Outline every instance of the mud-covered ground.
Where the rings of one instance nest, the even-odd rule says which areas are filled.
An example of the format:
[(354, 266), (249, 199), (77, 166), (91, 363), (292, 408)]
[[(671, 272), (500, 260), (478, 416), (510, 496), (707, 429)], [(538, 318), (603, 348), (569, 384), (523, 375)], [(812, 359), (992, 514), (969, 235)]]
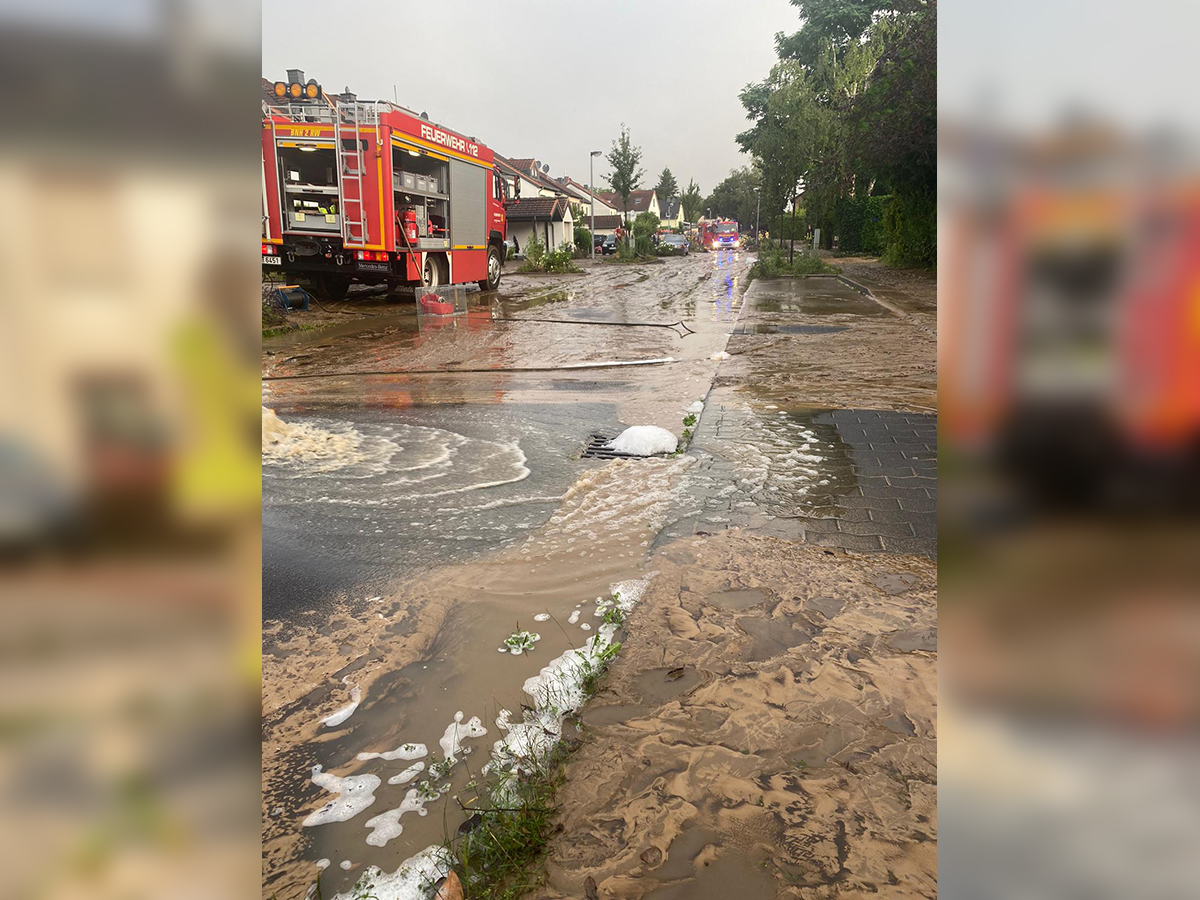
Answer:
[[(313, 314), (328, 326), (264, 343), (264, 530), (263, 897), (300, 898), (319, 874), (324, 896), (347, 890), (370, 865), (389, 873), (418, 851), (452, 836), (466, 815), (457, 804), (491, 750), (501, 709), (521, 710), (523, 680), (595, 632), (611, 584), (657, 572), (624, 629), (622, 650), (601, 693), (584, 714), (585, 736), (561, 793), (563, 830), (547, 854), (545, 897), (583, 896), (590, 875), (602, 896), (804, 896), (933, 894), (935, 866), (936, 469), (933, 293), (929, 277), (880, 271), (872, 261), (846, 261), (847, 274), (876, 297), (834, 279), (762, 282), (745, 291), (747, 256), (700, 254), (645, 266), (589, 265), (583, 275), (552, 278), (506, 277), (500, 293), (465, 295), (460, 314), (444, 321), (372, 299), (358, 318), (351, 303)], [(590, 436), (637, 424), (657, 424), (680, 435), (698, 400), (704, 404), (687, 451), (672, 458), (606, 461), (579, 457)], [(431, 766), (444, 733), (477, 716), (440, 796), (415, 808), (411, 759), (405, 746), (426, 744)], [(322, 825), (303, 822), (336, 796), (311, 780), (316, 765), (328, 776), (379, 782), (360, 812)], [(519, 658), (495, 651), (516, 626), (541, 633), (534, 651)]]
[(809, 897), (883, 895), (936, 896), (936, 569), (927, 558), (845, 555), (757, 536), (744, 530), (680, 540), (656, 553), (654, 586), (632, 618), (622, 655), (583, 717), (587, 740), (569, 764), (567, 784), (560, 794), (563, 831), (551, 849), (546, 897), (578, 897), (586, 877), (595, 878), (602, 896), (633, 898)]
[(751, 288), (698, 429), (690, 480), (706, 486), (697, 512), (668, 526), (648, 566), (659, 573), (630, 621), (622, 653), (584, 717), (586, 740), (567, 766), (559, 834), (552, 842), (539, 898), (582, 897), (591, 878), (601, 897), (654, 898), (936, 896), (936, 452), (935, 289), (928, 274), (890, 272), (869, 261), (850, 261), (843, 270), (877, 297), (874, 301), (829, 278), (759, 282)]

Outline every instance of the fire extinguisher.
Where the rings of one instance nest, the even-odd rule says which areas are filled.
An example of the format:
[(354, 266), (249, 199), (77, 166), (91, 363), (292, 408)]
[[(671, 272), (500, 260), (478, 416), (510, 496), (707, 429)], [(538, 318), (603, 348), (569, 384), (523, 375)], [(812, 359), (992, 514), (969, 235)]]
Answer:
[(408, 209), (403, 211), (402, 216), (402, 226), (405, 236), (410, 243), (416, 242), (418, 237), (418, 233), (415, 210)]

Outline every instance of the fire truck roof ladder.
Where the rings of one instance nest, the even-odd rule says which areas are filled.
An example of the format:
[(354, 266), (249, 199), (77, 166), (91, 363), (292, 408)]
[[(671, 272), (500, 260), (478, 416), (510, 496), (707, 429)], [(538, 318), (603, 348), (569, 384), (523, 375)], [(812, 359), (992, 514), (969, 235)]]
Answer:
[[(363, 169), (365, 161), (362, 145), (360, 120), (367, 106), (356, 101), (338, 106), (337, 125), (338, 192), (339, 206), (342, 219), (343, 242), (346, 247), (364, 247), (368, 241), (365, 223), (365, 208), (363, 202)], [(349, 136), (353, 127), (352, 145)], [(374, 121), (379, 121), (376, 114)]]

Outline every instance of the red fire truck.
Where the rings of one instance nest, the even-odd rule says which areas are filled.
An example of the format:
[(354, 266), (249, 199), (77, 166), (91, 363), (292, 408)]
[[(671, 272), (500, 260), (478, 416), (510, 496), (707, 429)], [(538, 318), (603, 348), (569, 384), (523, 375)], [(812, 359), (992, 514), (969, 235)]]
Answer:
[(288, 81), (274, 84), (277, 102), (264, 102), (262, 138), (262, 268), (307, 281), (319, 296), (335, 300), (345, 296), (350, 283), (434, 286), (477, 282), (483, 290), (495, 289), (499, 284), (506, 237), (506, 183), (494, 173), (493, 152), (477, 140), (455, 132), (390, 102), (351, 99), (332, 104), (314, 81), (303, 82), (303, 73), (292, 71)]
[(1066, 131), (1025, 145), (1006, 170), (1000, 152), (946, 155), (939, 163), (947, 168), (963, 159), (984, 159), (992, 168), (961, 169), (972, 177), (951, 179), (964, 185), (939, 214), (951, 226), (939, 231), (939, 399), (942, 434), (961, 452), (1002, 459), (1028, 486), (1060, 493), (1098, 493), (1113, 471), (1127, 465), (1133, 473), (1190, 471), (1193, 486), (1200, 484), (1200, 181), (1193, 172), (1150, 167), (1145, 149), (1114, 134)]
[(698, 223), (698, 238), (703, 248), (707, 250), (717, 250), (729, 248), (735, 249), (741, 246), (738, 224), (735, 220), (727, 219), (711, 219), (701, 218)]

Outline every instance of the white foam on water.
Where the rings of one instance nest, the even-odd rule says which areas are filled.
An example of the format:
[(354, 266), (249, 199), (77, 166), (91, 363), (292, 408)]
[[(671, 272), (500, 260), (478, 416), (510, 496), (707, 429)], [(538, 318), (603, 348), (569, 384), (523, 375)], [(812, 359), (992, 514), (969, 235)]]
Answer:
[(580, 609), (576, 609), (572, 611), (568, 619), (568, 624), (576, 624), (580, 616)]
[(279, 418), (275, 411), (264, 406), (262, 410), (262, 455), (265, 465), (293, 470), (296, 474), (319, 474), (337, 472), (361, 465), (377, 474), (385, 470), (393, 455), (404, 448), (385, 436), (368, 436), (344, 423), (309, 422), (291, 423)]
[(407, 783), (417, 777), (425, 768), (425, 762), (417, 762), (387, 780), (389, 785), (402, 785)]
[(321, 720), (322, 724), (326, 727), (335, 727), (346, 721), (356, 710), (361, 703), (362, 695), (359, 687), (355, 686), (350, 692), (351, 702), (337, 711)]
[(540, 622), (549, 620), (551, 617), (549, 613), (539, 613), (534, 616), (534, 620)]
[(410, 789), (406, 794), (400, 805), (396, 808), (377, 815), (364, 824), (373, 831), (366, 837), (366, 843), (379, 847), (385, 846), (387, 842), (404, 832), (399, 820), (407, 812), (417, 812), (422, 816), (426, 815), (425, 800), (418, 799), (418, 790)]
[[(489, 460), (499, 457), (506, 457), (501, 462), (508, 467), (508, 471), (504, 473), (507, 477), (481, 481), (454, 488), (431, 492), (405, 495), (406, 499), (415, 497), (430, 498), (460, 494), (522, 481), (530, 475), (531, 470), (525, 465), (527, 458), (516, 442), (504, 443), (487, 442), (493, 443), (496, 449), (484, 459)], [(493, 467), (481, 467), (484, 472), (491, 472)]]
[(711, 360), (721, 361), (730, 359), (731, 355), (725, 351), (718, 351), (720, 352), (713, 353), (710, 357)]
[[(369, 895), (379, 900), (427, 900), (429, 891), (437, 881), (447, 876), (451, 869), (450, 859), (445, 848), (440, 845), (431, 845), (403, 862), (393, 873), (385, 873), (376, 866), (367, 867), (360, 879), (360, 884), (371, 884)], [(335, 900), (354, 900), (363, 896), (363, 892), (353, 888), (350, 892), (336, 894)]]
[(484, 737), (487, 733), (487, 729), (483, 727), (478, 715), (463, 723), (463, 711), (457, 711), (454, 717), (454, 721), (448, 725), (443, 736), (439, 741), (445, 760), (452, 765), (456, 764), (458, 753), (462, 751), (461, 741), (466, 738), (473, 738)]
[(605, 444), (605, 448), (614, 450), (618, 452), (638, 456), (649, 456), (657, 454), (674, 452), (678, 444), (676, 436), (665, 429), (655, 426), (631, 426), (614, 439)]
[(704, 408), (704, 404), (703, 400), (695, 400), (686, 410), (687, 413), (698, 414), (702, 412)]
[(463, 509), (452, 507), (444, 511), (456, 513), (462, 511), (483, 511), (510, 506), (518, 506), (526, 504), (557, 503), (564, 499), (564, 495), (556, 495), (534, 496), (497, 499), (480, 505)]
[[(322, 419), (295, 423), (284, 422), (271, 410), (263, 406), (263, 470), (273, 478), (310, 478), (337, 474), (339, 490), (313, 494), (306, 502), (362, 507), (386, 506), (397, 500), (455, 495), (522, 481), (531, 474), (518, 443), (480, 439), (437, 428), (399, 423), (369, 423), (356, 425)], [(541, 498), (526, 498), (524, 502), (541, 502)]]
[(420, 759), (426, 756), (428, 752), (425, 744), (408, 742), (401, 745), (394, 750), (383, 752), (360, 752), (356, 758), (361, 761), (376, 759), (393, 760), (407, 760)]
[(305, 827), (313, 827), (334, 822), (342, 822), (350, 820), (375, 802), (374, 790), (380, 786), (381, 780), (378, 776), (370, 774), (341, 777), (322, 771), (322, 765), (313, 766), (311, 782), (339, 795), (319, 809), (309, 814), (301, 824)]
[(323, 858), (316, 861), (315, 865), (317, 869), (322, 870), (328, 868), (331, 864), (331, 860), (327, 858)]
[(342, 860), (339, 864), (340, 868), (347, 871), (353, 867), (353, 863), (349, 860)]
[[(533, 710), (527, 709), (521, 723), (512, 723), (510, 710), (500, 710), (496, 724), (505, 736), (495, 742), (491, 759), (484, 767), (484, 774), (495, 772), (502, 776), (495, 800), (499, 804), (512, 799), (508, 794), (514, 780), (523, 774), (528, 775), (542, 767), (553, 748), (560, 741), (564, 718), (582, 707), (587, 695), (584, 686), (588, 676), (601, 665), (601, 656), (612, 643), (619, 626), (604, 623), (582, 648), (570, 649), (549, 662), (538, 674), (524, 681), (523, 692), (533, 700)], [(641, 598), (655, 573), (651, 573), (643, 578), (614, 584), (611, 589), (616, 596), (615, 605), (626, 615)]]

